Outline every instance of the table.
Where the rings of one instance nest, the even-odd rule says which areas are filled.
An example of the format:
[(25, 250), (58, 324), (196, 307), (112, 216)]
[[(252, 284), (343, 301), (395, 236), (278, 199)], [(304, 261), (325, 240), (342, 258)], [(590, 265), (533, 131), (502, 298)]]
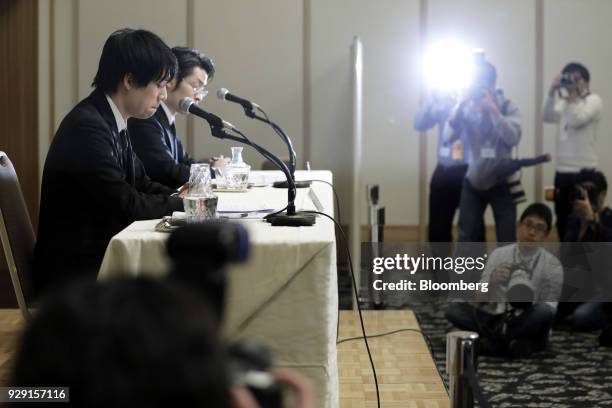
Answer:
[[(313, 227), (273, 227), (261, 220), (239, 220), (249, 231), (252, 248), (250, 260), (245, 264), (230, 266), (225, 331), (230, 339), (248, 338), (264, 342), (275, 352), (278, 366), (295, 368), (312, 379), (318, 394), (318, 407), (338, 407), (338, 378), (336, 348), (337, 312), (338, 306), (335, 232), (333, 221), (319, 215)], [(165, 244), (168, 234), (153, 231), (158, 220), (136, 221), (113, 237), (107, 248), (98, 278), (102, 280), (120, 276), (141, 276), (164, 277), (169, 269), (169, 261), (165, 252)], [(252, 188), (248, 193), (217, 193), (220, 201), (263, 200), (279, 209), (286, 205), (287, 190), (268, 187)], [(315, 182), (311, 185), (328, 215), (334, 215), (332, 188), (327, 184)], [(297, 180), (321, 180), (332, 182), (331, 171), (297, 171)], [(298, 189), (296, 204), (297, 209), (316, 209), (305, 189)], [(266, 178), (270, 181), (283, 179), (282, 173), (275, 171), (258, 171), (251, 174), (257, 178)]]

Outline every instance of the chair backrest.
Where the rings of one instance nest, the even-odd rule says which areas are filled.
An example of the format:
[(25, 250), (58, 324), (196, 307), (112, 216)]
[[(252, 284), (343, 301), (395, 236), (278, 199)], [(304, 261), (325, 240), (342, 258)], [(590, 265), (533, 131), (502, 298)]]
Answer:
[(0, 236), (2, 245), (19, 306), (25, 318), (29, 317), (27, 300), (31, 299), (32, 289), (33, 255), (35, 240), (35, 235), (22, 192), (15, 170), (9, 158), (4, 152), (0, 151)]

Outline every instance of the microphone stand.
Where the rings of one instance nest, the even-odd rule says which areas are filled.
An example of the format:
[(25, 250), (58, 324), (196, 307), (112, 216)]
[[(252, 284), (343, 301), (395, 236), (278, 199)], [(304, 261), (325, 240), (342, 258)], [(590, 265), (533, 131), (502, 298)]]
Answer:
[[(290, 139), (284, 131), (275, 123), (269, 120), (268, 115), (259, 106), (258, 108), (264, 115), (265, 117), (258, 116), (252, 108), (249, 108), (243, 105), (245, 115), (253, 119), (255, 119), (270, 125), (286, 144), (288, 149), (290, 161), (289, 168), (290, 174), (296, 188), (305, 188), (310, 187), (311, 183), (310, 181), (295, 181), (296, 154)], [(288, 181), (281, 181), (279, 182), (274, 182), (272, 187), (281, 188), (288, 188), (289, 186)]]
[(212, 135), (217, 138), (231, 140), (251, 146), (263, 156), (275, 164), (285, 175), (288, 185), (288, 202), (285, 213), (279, 212), (267, 215), (265, 218), (272, 226), (311, 226), (315, 224), (316, 220), (314, 214), (305, 212), (297, 212), (295, 206), (295, 201), (297, 190), (291, 173), (283, 161), (266, 149), (259, 145), (251, 141), (242, 133), (238, 130), (234, 128), (232, 130), (240, 135), (240, 137), (227, 133), (221, 127), (210, 125)]

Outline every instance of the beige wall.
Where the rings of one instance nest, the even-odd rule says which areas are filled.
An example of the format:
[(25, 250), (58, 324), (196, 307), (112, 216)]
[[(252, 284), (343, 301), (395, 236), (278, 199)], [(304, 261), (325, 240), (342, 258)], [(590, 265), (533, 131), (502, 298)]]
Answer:
[[(54, 60), (52, 85), (41, 82), (41, 98), (50, 98), (46, 110), (41, 108), (41, 141), (48, 140), (50, 115), (56, 127), (68, 109), (89, 92), (103, 42), (112, 30), (126, 26), (141, 27), (155, 31), (171, 45), (190, 45), (198, 47), (214, 59), (218, 71), (210, 87), (211, 94), (203, 105), (241, 128), (249, 135), (282, 156), (286, 154), (282, 145), (268, 128), (245, 117), (239, 107), (216, 100), (213, 93), (221, 86), (258, 102), (292, 137), (302, 165), (309, 158), (314, 168), (332, 168), (343, 203), (343, 216), (349, 220), (351, 109), (350, 45), (354, 35), (360, 36), (364, 46), (364, 110), (363, 183), (380, 183), (388, 224), (419, 224), (419, 198), (429, 193), (419, 188), (419, 179), (429, 179), (435, 165), (435, 133), (427, 139), (427, 158), (419, 157), (419, 136), (410, 126), (421, 95), (419, 64), (421, 3), (427, 7), (427, 30), (430, 38), (454, 32), (469, 43), (485, 48), (489, 59), (497, 65), (500, 85), (519, 106), (523, 115), (523, 139), (520, 146), (520, 155), (534, 155), (537, 138), (536, 127), (540, 109), (535, 90), (545, 88), (550, 78), (567, 61), (576, 59), (585, 62), (592, 72), (594, 90), (612, 104), (612, 87), (604, 78), (612, 64), (612, 56), (606, 43), (612, 33), (607, 18), (612, 14), (612, 3), (607, 0), (592, 0), (587, 3), (575, 0), (543, 0), (544, 16), (539, 22), (535, 7), (540, 0), (460, 0), (456, 1), (438, 0), (264, 0), (255, 2), (235, 0), (131, 0), (127, 1), (61, 0), (41, 0), (41, 39), (45, 30), (54, 30), (51, 50), (41, 49), (41, 72), (49, 72), (49, 62)], [(192, 141), (192, 154), (197, 157), (229, 152), (230, 144), (211, 139), (206, 125), (196, 120), (190, 129), (182, 119), (178, 130)], [(610, 114), (605, 114), (599, 132), (601, 168), (612, 179), (612, 162), (605, 157), (612, 148)], [(539, 23), (544, 27), (544, 83), (536, 83), (536, 28)], [(529, 169), (523, 173), (524, 186), (530, 201), (535, 197), (535, 170)], [(544, 150), (554, 152), (554, 126), (544, 126)], [(554, 164), (545, 166), (542, 181), (544, 185), (552, 183)], [(246, 151), (246, 160), (258, 168), (261, 160), (254, 152)], [(424, 158), (427, 162), (426, 171), (421, 174), (419, 165)], [(360, 211), (365, 222), (365, 206), (362, 202)], [(42, 157), (47, 145), (41, 142)], [(304, 83), (310, 87), (305, 98)]]
[[(612, 2), (608, 0), (591, 0), (584, 2), (569, 0), (544, 0), (544, 37), (545, 41), (544, 54), (544, 86), (547, 90), (552, 78), (559, 73), (565, 64), (572, 61), (579, 61), (586, 65), (591, 75), (591, 91), (600, 95), (604, 103), (604, 112), (598, 131), (597, 149), (599, 161), (599, 166), (612, 186), (612, 161), (609, 157), (612, 153), (612, 83), (609, 76), (612, 71), (612, 48), (610, 44), (612, 37), (612, 27), (609, 20), (612, 15)], [(544, 145), (546, 150), (555, 153), (557, 126), (547, 124), (544, 128)], [(554, 181), (554, 165), (546, 167), (544, 171), (544, 181), (546, 185), (552, 185)], [(611, 194), (608, 194), (608, 205), (612, 205)]]

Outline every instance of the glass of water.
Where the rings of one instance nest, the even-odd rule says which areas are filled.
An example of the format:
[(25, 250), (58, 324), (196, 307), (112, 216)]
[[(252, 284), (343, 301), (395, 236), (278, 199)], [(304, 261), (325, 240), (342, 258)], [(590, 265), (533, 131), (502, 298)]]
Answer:
[(204, 163), (191, 164), (190, 173), (190, 178), (188, 184), (188, 190), (187, 195), (183, 198), (184, 208), (186, 215), (187, 223), (200, 222), (206, 220), (215, 218), (218, 198), (212, 191), (211, 181), (210, 166)]
[(233, 190), (242, 190), (247, 188), (251, 166), (244, 162), (242, 156), (243, 147), (231, 147), (232, 155), (232, 159), (230, 163), (225, 166), (225, 174), (226, 188)]

